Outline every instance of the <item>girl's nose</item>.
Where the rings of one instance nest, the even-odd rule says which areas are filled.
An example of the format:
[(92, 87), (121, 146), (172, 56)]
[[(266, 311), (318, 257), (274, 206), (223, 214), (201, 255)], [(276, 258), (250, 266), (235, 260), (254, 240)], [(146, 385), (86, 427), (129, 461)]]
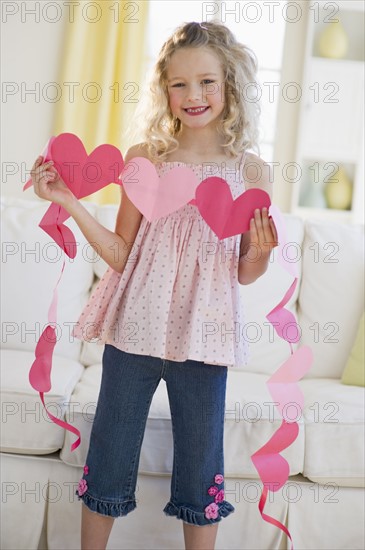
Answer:
[(202, 94), (202, 89), (200, 85), (192, 85), (188, 87), (187, 92), (187, 100), (190, 101), (194, 101), (201, 100), (203, 99)]

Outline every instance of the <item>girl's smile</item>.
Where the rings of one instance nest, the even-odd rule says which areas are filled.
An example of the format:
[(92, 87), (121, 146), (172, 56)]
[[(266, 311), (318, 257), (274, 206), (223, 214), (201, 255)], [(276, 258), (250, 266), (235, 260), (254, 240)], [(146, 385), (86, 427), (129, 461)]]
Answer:
[(193, 107), (185, 109), (184, 109), (189, 115), (194, 116), (200, 115), (206, 112), (209, 108), (209, 106), (203, 107), (203, 106), (201, 107)]

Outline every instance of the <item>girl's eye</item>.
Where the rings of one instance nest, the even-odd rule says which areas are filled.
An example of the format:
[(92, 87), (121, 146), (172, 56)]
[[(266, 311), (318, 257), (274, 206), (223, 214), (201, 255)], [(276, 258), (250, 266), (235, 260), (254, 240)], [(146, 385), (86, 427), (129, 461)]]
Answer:
[[(205, 85), (212, 83), (216, 82), (215, 81), (210, 79), (205, 79), (201, 82)], [(172, 87), (183, 87), (184, 85), (184, 83), (177, 83), (171, 86)]]

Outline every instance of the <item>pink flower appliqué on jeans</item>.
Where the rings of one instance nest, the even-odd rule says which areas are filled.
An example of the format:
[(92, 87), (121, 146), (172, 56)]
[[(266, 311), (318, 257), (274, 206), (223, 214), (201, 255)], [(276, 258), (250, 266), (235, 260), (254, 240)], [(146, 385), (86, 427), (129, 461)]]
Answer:
[(82, 479), (81, 478), (78, 484), (78, 492), (79, 496), (81, 496), (86, 492), (88, 488), (86, 480)]
[(216, 494), (215, 499), (215, 503), (222, 502), (223, 502), (224, 498), (224, 490), (221, 490)]
[(218, 516), (218, 505), (215, 503), (210, 503), (205, 509), (205, 517), (208, 519), (216, 519)]
[(83, 469), (84, 474), (87, 475), (88, 475), (89, 471), (89, 468), (86, 464)]
[(217, 494), (219, 490), (216, 486), (212, 486), (208, 489), (208, 493), (211, 497), (212, 496), (218, 495)]
[(221, 474), (216, 474), (214, 479), (215, 483), (219, 485), (223, 483), (224, 479), (224, 476)]

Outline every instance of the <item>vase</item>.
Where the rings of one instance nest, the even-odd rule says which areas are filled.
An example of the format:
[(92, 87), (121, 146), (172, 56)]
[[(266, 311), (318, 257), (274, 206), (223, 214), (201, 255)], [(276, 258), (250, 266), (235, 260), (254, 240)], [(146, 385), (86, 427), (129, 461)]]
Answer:
[(338, 22), (334, 22), (330, 23), (326, 29), (321, 33), (319, 40), (319, 52), (322, 57), (337, 59), (341, 59), (345, 57), (348, 50), (348, 38), (346, 33), (339, 19)]
[(324, 195), (327, 203), (327, 207), (330, 208), (343, 210), (350, 209), (352, 203), (353, 185), (342, 166), (332, 175), (324, 180), (325, 185), (324, 188)]

